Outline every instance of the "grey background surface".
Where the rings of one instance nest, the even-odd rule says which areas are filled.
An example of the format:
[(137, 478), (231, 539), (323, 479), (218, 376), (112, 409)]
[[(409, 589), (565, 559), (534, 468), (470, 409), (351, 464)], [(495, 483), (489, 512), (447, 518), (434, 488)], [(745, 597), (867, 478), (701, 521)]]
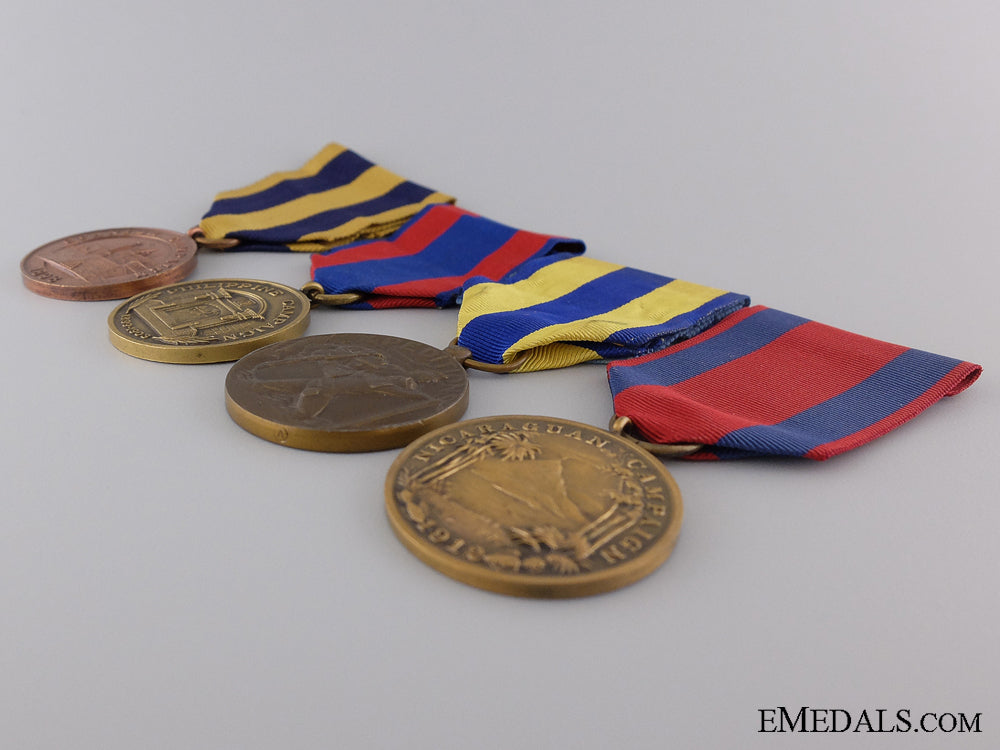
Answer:
[[(7, 0), (0, 7), (0, 210), (3, 220), (0, 308), (4, 322), (0, 526), (0, 745), (11, 748), (172, 748), (743, 747), (997, 747), (998, 738), (998, 364), (996, 294), (1000, 180), (1000, 8), (991, 2), (411, 3), (66, 2)], [(38, 297), (22, 288), (17, 263), (47, 240), (103, 226), (186, 228), (196, 223), (216, 193), (300, 164), (333, 139), (423, 184), (455, 194), (461, 206), (527, 229), (582, 237), (593, 256), (750, 295), (754, 301), (874, 337), (982, 363), (981, 382), (878, 442), (825, 463), (765, 461), (670, 466), (686, 497), (685, 524), (674, 556), (650, 578), (613, 594), (567, 602), (526, 601), (482, 592), (447, 579), (416, 560), (396, 541), (384, 517), (382, 484), (395, 451), (346, 457), (282, 449), (238, 429), (223, 409), (225, 365), (173, 366), (132, 359), (109, 346), (105, 322), (114, 302), (72, 303)], [(598, 366), (512, 377), (473, 376), (470, 417), (507, 413), (547, 414), (603, 426), (612, 414), (603, 368)], [(981, 714), (981, 734), (889, 737), (850, 733), (791, 737), (760, 734), (760, 709), (777, 706)], [(315, 312), (310, 332), (380, 332), (443, 346), (455, 335), (453, 311)], [(300, 255), (202, 255), (196, 277), (256, 277), (297, 285), (307, 280), (308, 260)]]

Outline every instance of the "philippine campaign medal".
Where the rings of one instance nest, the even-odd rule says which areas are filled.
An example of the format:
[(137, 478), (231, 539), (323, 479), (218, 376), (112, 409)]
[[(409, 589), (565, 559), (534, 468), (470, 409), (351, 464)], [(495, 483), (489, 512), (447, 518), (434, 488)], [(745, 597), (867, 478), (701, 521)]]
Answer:
[(318, 451), (345, 452), (375, 451), (402, 446), (428, 431), (459, 419), (467, 407), (469, 396), (468, 379), (463, 367), (452, 353), (412, 340), (378, 334), (330, 334), (307, 337), (273, 344), (245, 356), (231, 368), (226, 380), (226, 404), (229, 414), (240, 426), (257, 436), (286, 446)]
[(207, 363), (233, 361), (262, 346), (300, 336), (308, 327), (310, 302), (302, 292), (273, 282), (245, 279), (210, 279), (177, 283), (138, 294), (118, 306), (110, 315), (108, 321), (111, 343), (120, 350), (138, 358), (167, 363)]
[(194, 269), (197, 262), (197, 243), (189, 235), (161, 229), (135, 228), (116, 228), (83, 233), (52, 241), (32, 251), (21, 262), (22, 279), (27, 289), (44, 296), (67, 300), (103, 300), (127, 298), (145, 290), (184, 280)]
[(411, 552), (433, 568), (464, 583), (500, 593), (541, 598), (575, 597), (610, 591), (632, 583), (652, 572), (669, 557), (680, 531), (683, 504), (676, 484), (660, 461), (631, 442), (600, 429), (561, 419), (530, 416), (502, 416), (470, 420), (443, 427), (414, 441), (395, 459), (386, 480), (386, 509), (393, 531)]

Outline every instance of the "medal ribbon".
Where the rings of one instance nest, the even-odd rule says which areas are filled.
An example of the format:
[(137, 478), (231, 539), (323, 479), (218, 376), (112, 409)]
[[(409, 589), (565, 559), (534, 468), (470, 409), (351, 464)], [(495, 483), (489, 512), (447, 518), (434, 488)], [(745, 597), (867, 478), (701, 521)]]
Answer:
[(508, 277), (503, 284), (473, 279), (466, 284), (459, 313), (458, 344), (471, 350), (473, 359), (490, 364), (509, 363), (519, 352), (527, 353), (517, 372), (564, 367), (592, 360), (634, 357), (651, 352), (696, 334), (748, 304), (748, 297), (586, 257), (571, 257), (544, 264), (528, 263)]
[(971, 385), (982, 371), (978, 365), (865, 337), (762, 306), (739, 311), (693, 339), (648, 356), (609, 363), (608, 373), (616, 414), (629, 417), (645, 439), (659, 444), (693, 443), (711, 446), (689, 457), (697, 459), (723, 459), (769, 455), (794, 456), (823, 460), (874, 440), (912, 418), (943, 397), (954, 395)]
[(425, 188), (373, 163), (343, 146), (333, 143), (328, 145), (298, 170), (276, 173), (244, 188), (219, 193), (199, 225), (207, 240), (238, 239), (240, 249), (289, 250), (317, 253), (346, 243), (390, 235), (426, 205), (455, 202), (453, 197)]
[(584, 252), (584, 243), (577, 240), (523, 231), (476, 215), (450, 205), (434, 205), (427, 207), (390, 239), (355, 243), (311, 256), (313, 278), (328, 294), (361, 293), (366, 297), (363, 301), (343, 306), (364, 309), (402, 307), (446, 307), (456, 305), (464, 283), (472, 277), (500, 280), (529, 260), (541, 262), (553, 254), (578, 254)]

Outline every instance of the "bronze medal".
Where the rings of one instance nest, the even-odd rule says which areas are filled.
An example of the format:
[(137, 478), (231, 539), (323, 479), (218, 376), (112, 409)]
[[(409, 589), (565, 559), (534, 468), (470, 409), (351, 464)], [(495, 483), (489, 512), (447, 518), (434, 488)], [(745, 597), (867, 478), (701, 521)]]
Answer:
[(682, 523), (682, 500), (675, 481), (655, 457), (626, 440), (600, 429), (561, 419), (524, 416), (503, 416), (470, 420), (441, 428), (411, 443), (393, 463), (386, 481), (386, 507), (391, 526), (404, 545), (417, 557), (444, 574), (471, 585), (506, 594), (550, 598), (574, 597), (609, 591), (637, 581), (662, 564), (671, 553)]
[(194, 270), (197, 260), (197, 244), (190, 236), (167, 230), (139, 228), (121, 228), (82, 233), (50, 242), (29, 253), (21, 262), (22, 279), (27, 289), (44, 296), (68, 300), (102, 300), (127, 298), (140, 292), (184, 279)]
[(211, 279), (178, 283), (138, 294), (117, 307), (108, 318), (111, 343), (120, 350), (138, 358), (169, 363), (209, 363), (235, 360), (260, 347), (301, 335), (308, 326), (310, 303), (304, 294), (290, 287), (272, 282), (247, 279)]
[(282, 342), (253, 352), (235, 364), (226, 378), (226, 403), (229, 414), (239, 425), (255, 435), (286, 446), (320, 451), (351, 452), (382, 450), (404, 445), (422, 434), (460, 418), (468, 405), (468, 383), (464, 368), (450, 353), (416, 341), (378, 334), (329, 334)]

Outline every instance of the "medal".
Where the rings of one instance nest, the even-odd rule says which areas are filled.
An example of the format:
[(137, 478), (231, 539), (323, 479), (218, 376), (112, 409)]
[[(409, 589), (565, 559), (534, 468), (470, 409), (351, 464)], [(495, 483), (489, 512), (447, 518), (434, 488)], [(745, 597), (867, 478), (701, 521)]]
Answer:
[(219, 250), (248, 249), (321, 251), (348, 242), (391, 234), (427, 205), (454, 202), (454, 198), (418, 185), (337, 144), (330, 144), (298, 170), (276, 173), (244, 188), (220, 193), (197, 227), (185, 234), (159, 229), (113, 229), (87, 232), (48, 243), (26, 255), (21, 265), (23, 283), (29, 290), (45, 296), (73, 300), (124, 299), (153, 288), (183, 280), (195, 269), (198, 246)]
[(30, 290), (43, 296), (67, 300), (103, 300), (127, 298), (142, 291), (178, 281), (188, 276), (195, 269), (197, 245), (189, 235), (159, 229), (123, 228), (82, 233), (50, 242), (34, 250), (21, 261), (22, 282)]
[(527, 416), (504, 416), (471, 420), (440, 428), (414, 441), (395, 459), (386, 480), (386, 508), (391, 527), (405, 546), (422, 561), (446, 575), (476, 587), (507, 594), (549, 598), (575, 597), (615, 590), (648, 575), (669, 557), (680, 530), (683, 503), (677, 486), (660, 461), (628, 441), (599, 429), (566, 420)]
[(211, 279), (177, 283), (138, 294), (119, 306), (110, 315), (108, 321), (111, 343), (124, 353), (140, 358), (165, 363), (211, 363), (235, 360), (261, 346), (301, 335), (308, 326), (310, 305), (306, 296), (297, 290), (273, 282), (239, 279)]
[[(938, 400), (966, 389), (982, 371), (978, 365), (882, 342), (758, 306), (742, 295), (582, 256), (582, 241), (520, 230), (457, 208), (452, 197), (412, 183), (333, 143), (296, 171), (276, 173), (245, 188), (220, 193), (190, 237), (162, 230), (118, 229), (67, 237), (38, 248), (21, 262), (24, 284), (37, 293), (65, 299), (110, 299), (133, 295), (108, 317), (111, 342), (126, 354), (155, 361), (180, 363), (237, 361), (226, 379), (226, 410), (242, 428), (269, 441), (307, 450), (349, 452), (407, 446), (393, 464), (386, 481), (386, 509), (393, 530), (411, 553), (446, 575), (486, 590), (531, 597), (573, 597), (613, 590), (646, 576), (667, 559), (679, 533), (683, 506), (676, 484), (654, 455), (704, 459), (780, 455), (824, 459), (868, 442), (905, 422)], [(470, 398), (465, 368), (521, 373), (604, 360), (614, 398), (613, 432), (551, 417), (509, 416), (460, 421)], [(301, 338), (315, 304), (362, 309), (460, 306), (456, 339), (443, 349), (388, 335), (337, 334)], [(311, 253), (312, 280), (300, 290), (251, 278), (177, 282), (194, 268), (196, 245), (227, 251), (266, 249)]]
[(468, 381), (463, 366), (449, 353), (413, 340), (374, 334), (328, 334), (285, 341), (262, 348), (242, 358), (231, 369), (226, 380), (226, 404), (229, 414), (239, 425), (255, 435), (286, 446), (321, 451), (351, 452), (381, 450), (405, 445), (418, 436), (460, 418), (468, 405)]
[[(226, 406), (233, 420), (255, 435), (286, 446), (324, 451), (347, 452), (378, 450), (402, 446), (418, 436), (461, 417), (469, 401), (465, 366), (499, 373), (516, 369), (519, 359), (510, 364), (479, 363), (466, 348), (451, 345), (442, 350), (417, 342), (388, 336), (336, 334), (270, 346), (235, 364), (226, 382)], [(314, 282), (302, 288), (314, 303), (365, 309), (404, 307), (448, 307), (456, 304), (466, 279), (500, 279), (529, 261), (540, 266), (584, 251), (582, 241), (523, 231), (445, 204), (427, 207), (389, 239), (357, 242), (312, 256)]]
[[(393, 239), (358, 243), (313, 257), (314, 274), (324, 288), (349, 294), (365, 291), (356, 305), (383, 307), (453, 304), (465, 279), (458, 340), (445, 351), (391, 337), (327, 336), (269, 347), (234, 365), (226, 387), (227, 408), (235, 421), (253, 434), (286, 446), (329, 451), (362, 451), (398, 447), (434, 428), (460, 418), (468, 400), (464, 367), (495, 372), (520, 372), (572, 364), (599, 356), (595, 350), (603, 345), (625, 355), (701, 328), (728, 310), (746, 304), (746, 297), (577, 256), (584, 249), (580, 241), (519, 231), (450, 206), (433, 206), (423, 211)], [(590, 348), (578, 344), (590, 331), (618, 341), (595, 341)], [(504, 285), (481, 275), (486, 272), (516, 281)], [(500, 348), (493, 344), (507, 337), (520, 345)], [(628, 297), (642, 297), (641, 304), (621, 306)], [(566, 295), (554, 305), (549, 297), (556, 291)], [(433, 391), (445, 387), (444, 399)]]
[[(464, 282), (473, 277), (496, 281), (529, 260), (543, 264), (555, 258), (584, 252), (582, 241), (524, 231), (450, 206), (454, 198), (413, 183), (336, 144), (330, 144), (298, 170), (276, 173), (247, 187), (219, 193), (198, 227), (190, 232), (200, 246), (224, 250), (290, 250), (312, 252), (313, 280), (301, 288), (311, 304), (364, 309), (395, 307), (440, 307), (456, 305)], [(219, 279), (187, 286), (177, 285), (160, 294), (136, 293), (185, 275), (193, 267), (195, 246), (188, 236), (156, 230), (134, 230), (154, 238), (167, 237), (187, 249), (192, 263), (169, 277), (150, 275), (141, 287), (115, 286), (116, 297), (134, 295), (108, 318), (113, 345), (130, 355), (162, 362), (199, 363), (234, 360), (259, 347), (302, 334), (307, 324), (307, 306), (285, 286), (238, 279)], [(112, 256), (120, 266), (137, 267), (134, 254), (126, 256), (126, 248), (150, 255), (136, 243), (118, 239), (112, 249), (72, 238), (52, 245), (70, 245), (88, 257), (68, 262), (67, 250), (60, 250), (61, 266), (74, 268), (79, 277), (83, 266), (104, 266)], [(306, 443), (329, 446), (344, 442), (309, 438)], [(126, 229), (82, 236), (118, 237)], [(34, 277), (53, 276), (52, 270), (34, 270)], [(392, 239), (377, 239), (392, 232)]]

